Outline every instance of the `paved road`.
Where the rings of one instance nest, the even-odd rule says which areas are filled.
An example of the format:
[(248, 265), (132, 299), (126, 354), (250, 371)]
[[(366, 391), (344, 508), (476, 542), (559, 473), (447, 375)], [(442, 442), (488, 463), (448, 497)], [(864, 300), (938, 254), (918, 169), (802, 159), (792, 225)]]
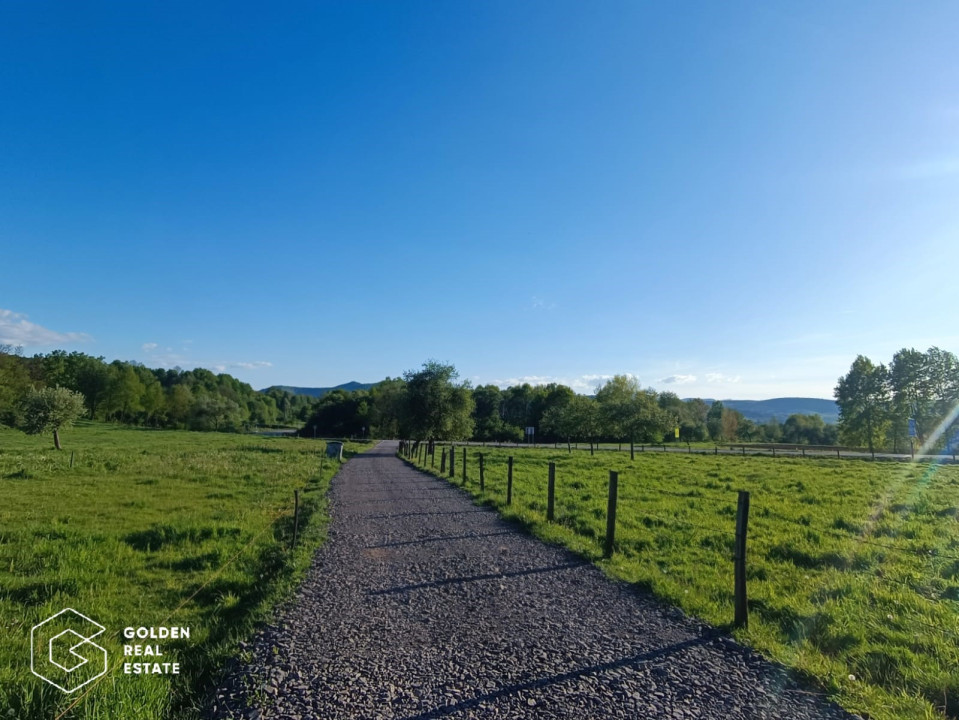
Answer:
[(399, 718), (421, 720), (428, 718), (730, 718), (835, 719), (852, 717), (815, 694), (801, 691), (783, 672), (727, 638), (623, 584), (607, 580), (597, 569), (567, 552), (524, 535), (489, 510), (474, 506), (461, 490), (419, 472), (394, 457), (397, 444), (385, 442), (346, 464), (332, 483), (330, 540), (318, 552), (305, 583), (274, 624), (262, 631), (248, 648), (253, 661), (236, 665), (214, 694), (207, 714), (215, 718)]

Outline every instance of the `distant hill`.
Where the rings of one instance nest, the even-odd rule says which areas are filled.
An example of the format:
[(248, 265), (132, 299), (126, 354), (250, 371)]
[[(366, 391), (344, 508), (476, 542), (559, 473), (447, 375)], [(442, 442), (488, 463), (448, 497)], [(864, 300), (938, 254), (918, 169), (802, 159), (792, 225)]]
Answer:
[[(785, 421), (791, 414), (819, 414), (825, 422), (834, 424), (838, 422), (839, 414), (838, 405), (832, 400), (813, 398), (793, 398), (777, 398), (765, 400), (722, 400), (724, 406), (741, 412), (746, 418), (759, 423), (765, 422), (774, 417), (781, 422)], [(704, 399), (707, 403), (712, 403), (713, 399)]]
[(272, 386), (261, 391), (266, 392), (271, 389), (280, 389), (295, 394), (302, 395), (306, 395), (318, 398), (334, 390), (343, 390), (349, 392), (359, 390), (368, 390), (376, 383), (363, 383), (352, 381), (334, 387), (316, 388), (285, 386)]

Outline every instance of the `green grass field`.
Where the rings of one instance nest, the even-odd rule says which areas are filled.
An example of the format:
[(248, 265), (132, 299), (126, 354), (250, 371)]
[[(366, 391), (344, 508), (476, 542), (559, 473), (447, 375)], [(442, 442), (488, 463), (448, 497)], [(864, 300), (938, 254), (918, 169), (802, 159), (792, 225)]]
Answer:
[[(339, 464), (326, 458), (320, 475), (321, 442), (288, 438), (260, 438), (241, 435), (128, 429), (98, 424), (85, 424), (62, 433), (64, 452), (55, 451), (50, 437), (31, 437), (10, 429), (0, 428), (0, 718), (36, 719), (85, 718), (171, 719), (196, 717), (204, 687), (275, 604), (292, 591), (325, 536), (327, 487)], [(69, 606), (108, 628), (96, 641), (108, 650), (111, 670), (100, 680), (68, 696), (30, 673), (30, 627)], [(122, 673), (122, 628), (129, 626), (189, 626), (191, 639), (162, 643), (167, 658), (181, 663), (181, 675), (127, 675)], [(295, 488), (301, 490), (298, 547), (290, 553)]]
[[(493, 506), (546, 540), (560, 543), (598, 562), (611, 576), (646, 587), (659, 597), (714, 625), (729, 625), (733, 618), (733, 556), (737, 490), (751, 492), (747, 571), (750, 608), (749, 630), (735, 630), (737, 637), (793, 669), (849, 709), (868, 717), (886, 719), (959, 717), (959, 467), (841, 460), (644, 453), (631, 462), (628, 453), (605, 453), (592, 457), (584, 451), (473, 448), (468, 449), (467, 488), (479, 502)], [(615, 551), (611, 560), (601, 560), (606, 524), (608, 470), (619, 471), (619, 502)], [(556, 521), (546, 523), (548, 462), (556, 461)], [(515, 457), (513, 505), (506, 507), (506, 456)], [(479, 491), (478, 453), (485, 452), (486, 492)], [(457, 448), (455, 484), (462, 484), (461, 448)], [(434, 473), (439, 471), (441, 449), (437, 446)]]

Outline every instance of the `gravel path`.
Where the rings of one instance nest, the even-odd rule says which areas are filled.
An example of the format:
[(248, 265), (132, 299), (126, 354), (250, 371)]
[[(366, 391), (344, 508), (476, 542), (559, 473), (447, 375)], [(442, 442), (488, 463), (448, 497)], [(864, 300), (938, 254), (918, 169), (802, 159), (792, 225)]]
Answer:
[(260, 632), (248, 648), (254, 660), (235, 666), (214, 694), (207, 715), (216, 718), (403, 718), (408, 720), (432, 718), (799, 718), (834, 719), (852, 717), (814, 694), (801, 691), (779, 669), (711, 629), (623, 585), (606, 579), (597, 569), (568, 552), (526, 536), (501, 520), (495, 512), (474, 506), (462, 491), (409, 467), (394, 456), (396, 443), (385, 442), (346, 463), (332, 483), (330, 540), (318, 551), (306, 581), (275, 623)]

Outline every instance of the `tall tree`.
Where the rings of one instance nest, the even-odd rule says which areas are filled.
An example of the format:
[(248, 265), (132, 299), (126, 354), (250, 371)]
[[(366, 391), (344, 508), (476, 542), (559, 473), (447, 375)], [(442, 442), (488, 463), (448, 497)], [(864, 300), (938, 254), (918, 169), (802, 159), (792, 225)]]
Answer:
[(395, 438), (401, 436), (400, 427), (405, 410), (406, 398), (406, 382), (400, 378), (391, 378), (387, 378), (373, 386), (370, 390), (370, 434), (376, 437), (385, 438)]
[(570, 402), (570, 408), (577, 431), (577, 436), (581, 439), (589, 442), (591, 455), (594, 454), (594, 446), (602, 430), (602, 415), (600, 406), (595, 398), (576, 394)]
[(634, 377), (627, 375), (615, 375), (597, 388), (596, 399), (600, 406), (602, 422), (602, 434), (619, 442), (630, 439), (632, 428), (631, 417), (638, 409), (635, 405), (635, 400), (640, 390), (638, 381)]
[(577, 418), (575, 412), (575, 403), (571, 400), (565, 404), (551, 406), (543, 415), (541, 425), (544, 435), (563, 439), (567, 444), (568, 452), (571, 453), (572, 438), (577, 435)]
[(889, 419), (889, 373), (884, 365), (875, 365), (866, 357), (861, 355), (856, 358), (847, 374), (839, 379), (834, 395), (840, 411), (839, 424), (840, 437), (843, 443), (860, 446), (866, 445), (872, 453), (885, 435)]
[(720, 440), (723, 436), (723, 426), (722, 419), (725, 408), (721, 401), (714, 401), (710, 407), (706, 417), (706, 425), (711, 439), (715, 441)]
[(9, 345), (0, 345), (0, 424), (6, 424), (12, 426), (18, 424), (21, 408), (20, 401), (32, 387), (30, 374), (22, 354), (22, 348)]
[(403, 374), (406, 384), (404, 422), (401, 430), (411, 437), (432, 440), (457, 440), (471, 438), (473, 430), (473, 399), (468, 382), (456, 383), (458, 373), (453, 365), (430, 360), (418, 371), (410, 370)]

